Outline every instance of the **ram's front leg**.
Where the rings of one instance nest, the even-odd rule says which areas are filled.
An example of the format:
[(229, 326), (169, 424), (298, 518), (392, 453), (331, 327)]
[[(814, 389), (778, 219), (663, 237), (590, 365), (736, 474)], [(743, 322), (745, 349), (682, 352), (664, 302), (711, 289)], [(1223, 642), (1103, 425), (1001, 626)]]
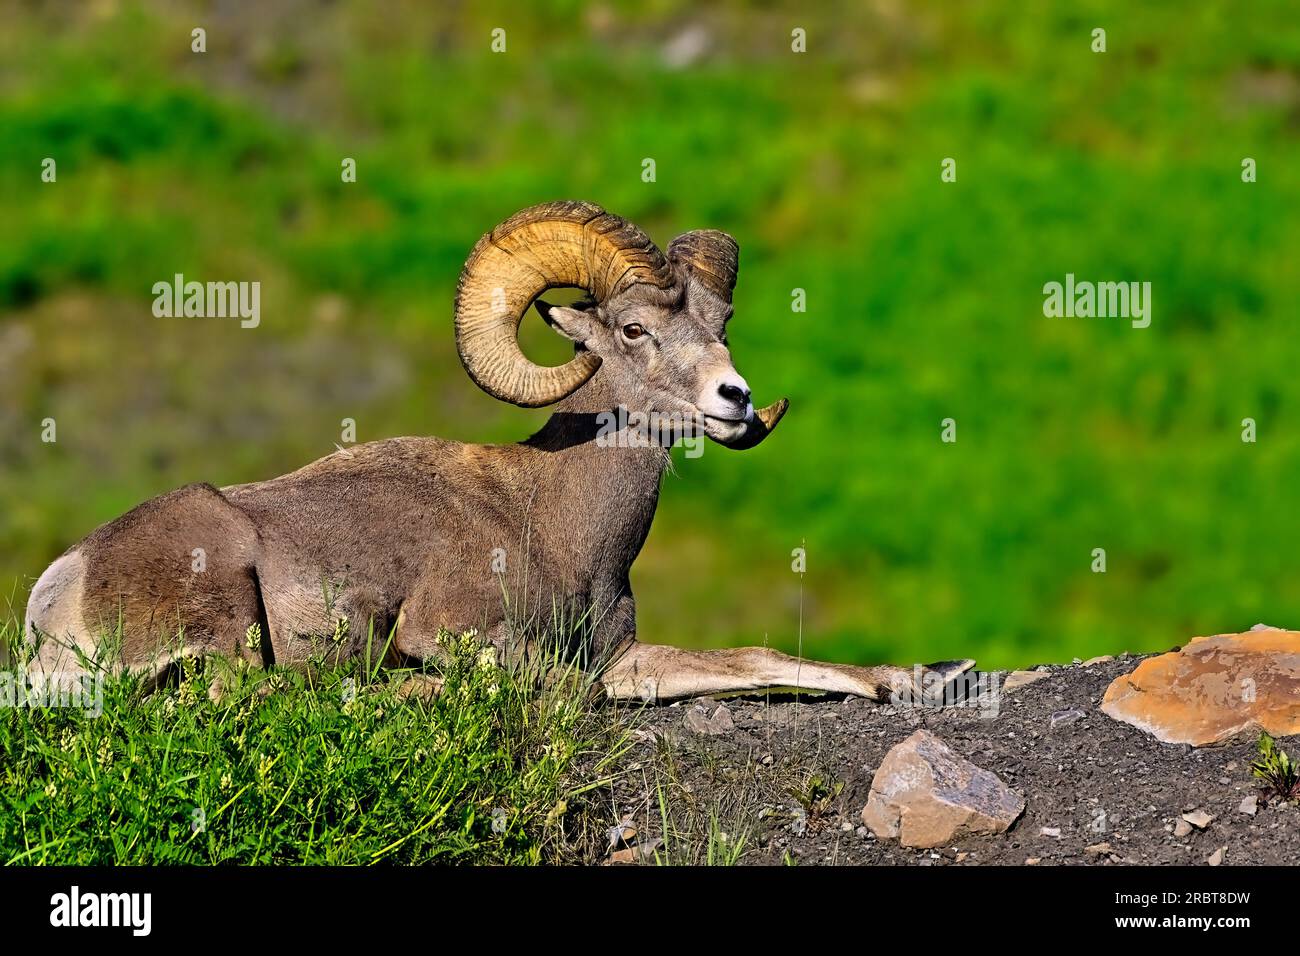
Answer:
[[(893, 666), (864, 667), (802, 660), (765, 648), (752, 647), (699, 651), (634, 642), (602, 673), (601, 682), (609, 698), (663, 702), (714, 694), (752, 691), (781, 687), (849, 694), (879, 701), (889, 700), (893, 694), (917, 694), (924, 689), (917, 686), (915, 670)], [(923, 668), (920, 675), (934, 674), (945, 683), (975, 666), (973, 659), (936, 663)]]

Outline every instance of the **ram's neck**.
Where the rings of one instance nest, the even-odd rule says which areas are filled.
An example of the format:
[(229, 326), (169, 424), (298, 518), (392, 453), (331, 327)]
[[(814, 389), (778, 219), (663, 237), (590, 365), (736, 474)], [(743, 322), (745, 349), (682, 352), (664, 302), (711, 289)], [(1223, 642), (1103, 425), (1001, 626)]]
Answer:
[(523, 444), (543, 453), (544, 485), (556, 495), (555, 503), (571, 503), (560, 511), (571, 525), (568, 534), (571, 544), (589, 555), (606, 555), (609, 562), (629, 567), (644, 542), (656, 509), (661, 476), (671, 460), (667, 448), (647, 444), (627, 432), (624, 419), (614, 417), (623, 398), (615, 393), (599, 370), (587, 384), (558, 404), (548, 422)]

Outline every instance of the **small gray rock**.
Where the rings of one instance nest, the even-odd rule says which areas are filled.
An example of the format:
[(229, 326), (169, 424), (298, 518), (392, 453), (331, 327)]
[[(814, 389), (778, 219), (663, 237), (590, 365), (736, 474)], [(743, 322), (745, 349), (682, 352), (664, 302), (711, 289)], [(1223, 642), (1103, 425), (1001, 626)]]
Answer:
[(1192, 812), (1182, 814), (1182, 819), (1198, 829), (1205, 829), (1215, 819), (1214, 815), (1209, 814), (1202, 810), (1197, 810)]
[(1087, 715), (1081, 710), (1077, 709), (1069, 709), (1067, 710), (1057, 711), (1051, 714), (1049, 722), (1049, 729), (1054, 729), (1060, 726), (1076, 722)]
[(686, 729), (694, 733), (714, 736), (726, 734), (734, 731), (735, 727), (734, 721), (729, 710), (725, 704), (719, 704), (711, 714), (706, 705), (697, 704), (687, 710), (683, 722)]
[(1020, 688), (1049, 676), (1051, 671), (1014, 671), (1007, 675), (1002, 684), (1002, 692), (1010, 693)]

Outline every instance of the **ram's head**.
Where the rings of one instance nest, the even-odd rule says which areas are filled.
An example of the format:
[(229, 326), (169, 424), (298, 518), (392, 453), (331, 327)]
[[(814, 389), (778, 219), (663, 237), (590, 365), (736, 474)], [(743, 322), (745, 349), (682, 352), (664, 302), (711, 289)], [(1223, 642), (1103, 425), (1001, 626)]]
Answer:
[[(785, 399), (755, 410), (748, 385), (732, 365), (726, 334), (738, 264), (738, 245), (728, 234), (708, 230), (685, 233), (672, 241), (665, 256), (638, 227), (587, 202), (557, 202), (532, 207), (515, 215), (479, 240), (463, 269), (458, 288), (455, 319), (457, 348), (470, 377), (490, 395), (519, 406), (536, 407), (553, 404), (576, 392), (601, 368), (619, 403), (634, 411), (696, 423), (711, 439), (732, 448), (752, 448), (774, 429), (789, 405)], [(575, 342), (575, 358), (559, 367), (541, 367), (524, 356), (517, 342), (519, 323), (534, 301), (551, 328)], [(590, 297), (571, 307), (551, 306), (536, 297), (557, 286), (585, 289)]]

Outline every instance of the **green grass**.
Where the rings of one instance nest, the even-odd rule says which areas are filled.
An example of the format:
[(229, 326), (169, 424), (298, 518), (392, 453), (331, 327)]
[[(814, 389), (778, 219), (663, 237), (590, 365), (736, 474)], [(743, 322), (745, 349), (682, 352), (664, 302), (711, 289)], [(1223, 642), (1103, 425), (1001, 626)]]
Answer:
[[(499, 667), (485, 659), (472, 639), (451, 640), (442, 694), (426, 702), (396, 692), (407, 672), (374, 671), (356, 662), (307, 674), (290, 671), (231, 671), (212, 660), (187, 662), (178, 680), (152, 694), (135, 679), (106, 679), (100, 707), (0, 707), (0, 864), (276, 864), (560, 863), (591, 859), (603, 846), (605, 792), (628, 745), (628, 717), (590, 706), (591, 679), (552, 672), (548, 681), (537, 666)], [(219, 673), (227, 690), (219, 703), (209, 699), (208, 687)], [(12, 645), (19, 627), (12, 621), (0, 630), (0, 638)]]
[[(759, 791), (710, 761), (710, 772), (722, 786), (695, 791), (681, 780), (673, 748), (663, 741), (634, 751), (641, 711), (602, 704), (595, 671), (583, 672), (542, 651), (499, 667), (474, 634), (440, 636), (447, 658), (428, 669), (382, 668), (359, 659), (336, 662), (326, 650), (304, 670), (275, 667), (266, 672), (220, 658), (186, 659), (159, 688), (136, 678), (102, 675), (55, 707), (47, 698), (23, 702), (16, 682), (26, 661), (17, 620), (0, 621), (0, 649), (9, 655), (0, 682), (0, 865), (299, 864), (364, 865), (473, 864), (591, 864), (612, 858), (611, 823), (656, 804), (640, 825), (646, 849), (634, 862), (668, 865), (737, 865), (754, 848)], [(440, 680), (441, 692), (423, 696), (403, 689)], [(384, 650), (372, 636), (365, 658), (382, 659)], [(112, 634), (101, 657), (111, 657)]]
[(1300, 795), (1300, 771), (1287, 752), (1278, 747), (1274, 738), (1262, 731), (1257, 743), (1257, 757), (1251, 764), (1251, 773), (1265, 785), (1267, 794), (1284, 801), (1297, 799)]

